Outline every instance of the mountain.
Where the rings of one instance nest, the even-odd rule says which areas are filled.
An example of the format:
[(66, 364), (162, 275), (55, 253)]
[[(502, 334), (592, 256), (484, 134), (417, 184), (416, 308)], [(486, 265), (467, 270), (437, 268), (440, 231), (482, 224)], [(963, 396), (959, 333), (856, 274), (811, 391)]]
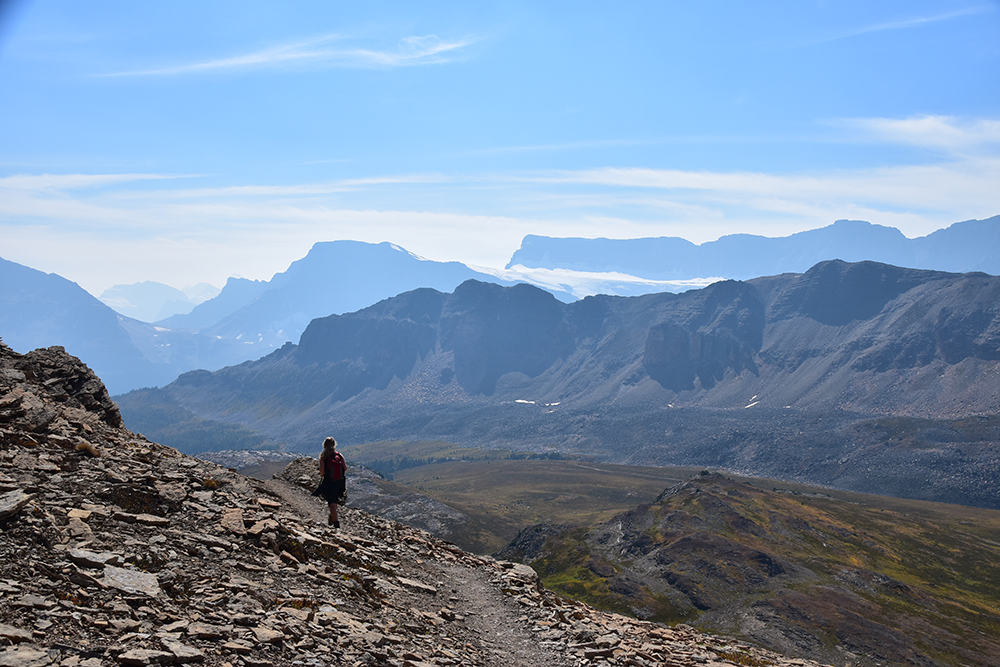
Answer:
[(1000, 275), (1000, 215), (988, 219), (959, 222), (924, 237), (908, 239), (897, 229), (861, 221), (839, 220), (832, 225), (779, 238), (740, 234), (724, 236), (715, 241), (697, 245), (683, 239), (666, 237), (620, 240), (610, 239), (556, 238), (527, 235), (507, 266), (597, 272), (616, 272), (649, 279), (672, 280), (717, 277), (745, 280), (760, 276), (805, 271), (818, 262), (835, 258), (853, 262), (870, 260), (899, 266), (956, 272), (983, 272)]
[(210, 327), (248, 304), (269, 288), (268, 281), (246, 279), (231, 277), (217, 295), (199, 304), (186, 313), (173, 315), (162, 319), (156, 324), (169, 328), (197, 330)]
[(117, 396), (128, 424), (149, 434), (157, 434), (165, 406), (202, 430), (207, 421), (240, 426), (293, 450), (311, 451), (331, 429), (347, 444), (387, 440), (443, 440), (471, 446), (585, 454), (607, 461), (640, 465), (701, 465), (858, 490), (989, 507), (1000, 506), (993, 489), (1000, 483), (1000, 421), (996, 416), (1000, 385), (1000, 277), (907, 269), (876, 263), (822, 262), (805, 273), (717, 283), (701, 290), (630, 297), (596, 296), (566, 305), (531, 285), (502, 286), (469, 280), (449, 294), (426, 288), (408, 292), (356, 312), (313, 320), (296, 346), (290, 343), (264, 358), (214, 372), (188, 372), (163, 389)]
[(918, 503), (898, 503), (899, 510), (880, 507), (877, 497), (858, 497), (849, 502), (823, 494), (770, 490), (708, 472), (664, 491), (659, 498), (596, 526), (562, 528), (545, 524), (527, 528), (497, 556), (532, 565), (547, 586), (595, 605), (673, 624), (677, 622), (738, 636), (774, 650), (840, 665), (994, 666), (1000, 651), (1000, 579), (993, 564), (1000, 556), (1000, 512)]
[(277, 274), (268, 282), (230, 281), (216, 298), (199, 305), (190, 314), (173, 316), (157, 324), (176, 329), (194, 329), (212, 337), (242, 341), (259, 356), (290, 341), (296, 341), (310, 321), (318, 317), (358, 310), (381, 300), (418, 287), (450, 290), (469, 278), (499, 282), (492, 276), (475, 271), (458, 262), (435, 262), (422, 259), (391, 243), (372, 244), (352, 241), (317, 242), (305, 257), (292, 263), (286, 271)]
[(218, 368), (243, 361), (247, 352), (240, 343), (191, 332), (171, 330), (120, 315), (77, 285), (55, 274), (47, 274), (0, 258), (0, 281), (6, 288), (0, 292), (0, 337), (14, 349), (27, 350), (55, 345), (62, 346), (82, 359), (103, 378), (113, 392), (122, 392), (138, 387), (163, 385), (192, 368)]
[(323, 504), (298, 485), (279, 478), (265, 482), (245, 477), (213, 463), (191, 458), (128, 431), (102, 383), (83, 363), (56, 347), (21, 355), (0, 343), (0, 641), (0, 665), (11, 667), (188, 664), (288, 667), (295, 665), (507, 665), (568, 667), (615, 657), (628, 664), (816, 666), (815, 662), (788, 658), (735, 640), (601, 612), (542, 588), (536, 574), (526, 566), (468, 553), (427, 533), (352, 507), (343, 507), (341, 531), (325, 525)]
[[(0, 296), (0, 334), (14, 349), (25, 350), (60, 344), (92, 366), (116, 393), (168, 383), (182, 373), (195, 369), (214, 370), (260, 357), (297, 338), (311, 319), (362, 307), (421, 285), (450, 290), (468, 278), (496, 279), (460, 264), (426, 261), (388, 243), (378, 245), (341, 241), (316, 244), (307, 256), (266, 282), (231, 278), (219, 295), (198, 305), (188, 314), (169, 317), (152, 324), (119, 314), (68, 280), (0, 259), (0, 277), (8, 287)], [(175, 294), (173, 289), (150, 282), (107, 291), (122, 299), (149, 299), (154, 292), (165, 298)]]
[(47, 274), (0, 258), (0, 282), (5, 286), (0, 292), (0, 335), (11, 348), (26, 350), (55, 345), (65, 346), (102, 374), (113, 391), (121, 391), (135, 386), (162, 384), (176, 377), (176, 373), (155, 364), (134, 344), (133, 336), (141, 336), (145, 325), (118, 314), (77, 285), (55, 274)]
[(190, 312), (196, 305), (218, 294), (219, 290), (205, 283), (188, 288), (186, 292), (158, 282), (146, 281), (128, 285), (116, 285), (103, 292), (99, 297), (101, 301), (119, 313), (144, 322), (154, 322), (178, 314)]

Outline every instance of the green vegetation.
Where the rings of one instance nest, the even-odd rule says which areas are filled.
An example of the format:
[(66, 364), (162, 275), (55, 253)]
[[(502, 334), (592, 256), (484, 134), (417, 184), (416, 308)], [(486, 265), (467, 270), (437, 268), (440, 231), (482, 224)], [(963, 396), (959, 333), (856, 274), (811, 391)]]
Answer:
[(613, 465), (580, 460), (553, 460), (544, 454), (463, 448), (448, 443), (424, 441), (415, 443), (383, 442), (341, 448), (348, 460), (371, 467), (395, 481), (436, 499), (472, 517), (469, 533), (455, 540), (480, 553), (492, 553), (509, 543), (522, 528), (539, 523), (557, 525), (590, 526), (608, 520), (616, 514), (653, 501), (664, 488), (678, 483), (696, 472), (695, 468), (655, 468)]
[[(547, 586), (598, 607), (669, 621), (677, 619), (730, 635), (740, 630), (726, 616), (754, 601), (768, 605), (770, 623), (780, 622), (812, 635), (817, 646), (831, 647), (840, 643), (859, 647), (893, 664), (911, 652), (933, 656), (944, 665), (985, 664), (983, 657), (1000, 653), (1000, 551), (1000, 512), (955, 506), (851, 494), (856, 502), (846, 502), (823, 493), (775, 493), (715, 475), (693, 478), (685, 490), (665, 498), (662, 504), (637, 509), (607, 526), (565, 532), (547, 539), (542, 557), (532, 563)], [(887, 628), (902, 632), (908, 639), (897, 644), (882, 640)], [(650, 605), (649, 598), (681, 592), (658, 610)], [(634, 575), (632, 586), (619, 585), (622, 573)]]

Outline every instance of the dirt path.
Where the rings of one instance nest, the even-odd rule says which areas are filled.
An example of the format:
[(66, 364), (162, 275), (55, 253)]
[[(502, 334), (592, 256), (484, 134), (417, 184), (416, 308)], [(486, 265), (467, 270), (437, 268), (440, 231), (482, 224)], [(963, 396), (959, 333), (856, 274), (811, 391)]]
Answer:
[(489, 581), (484, 579), (482, 571), (456, 565), (439, 565), (441, 577), (453, 591), (452, 596), (458, 600), (454, 603), (456, 612), (466, 616), (466, 626), (478, 637), (480, 649), (488, 657), (488, 664), (500, 667), (568, 667), (577, 663), (567, 659), (564, 655), (539, 645), (538, 638), (519, 620), (523, 615), (523, 610), (514, 600), (497, 590)]
[[(434, 598), (428, 599), (407, 590), (400, 590), (390, 596), (390, 602), (397, 607), (419, 609), (424, 612), (437, 613), (444, 606), (464, 621), (454, 626), (454, 640), (474, 646), (489, 667), (570, 667), (576, 663), (560, 653), (542, 646), (525, 621), (523, 608), (511, 597), (503, 593), (493, 581), (497, 570), (447, 562), (445, 558), (434, 558), (432, 554), (426, 554), (431, 556), (401, 565), (400, 574), (434, 584), (440, 591)], [(301, 488), (281, 478), (266, 481), (267, 488), (280, 497), (285, 509), (310, 523), (326, 524), (326, 506), (322, 500), (311, 496)], [(356, 511), (346, 507), (342, 514), (342, 533), (346, 536), (354, 535), (350, 515)], [(434, 608), (426, 608), (429, 602)]]
[(265, 481), (266, 487), (281, 498), (283, 503), (286, 507), (309, 523), (321, 523), (325, 524), (328, 512), (326, 504), (322, 498), (312, 496), (299, 487), (284, 480), (273, 478)]

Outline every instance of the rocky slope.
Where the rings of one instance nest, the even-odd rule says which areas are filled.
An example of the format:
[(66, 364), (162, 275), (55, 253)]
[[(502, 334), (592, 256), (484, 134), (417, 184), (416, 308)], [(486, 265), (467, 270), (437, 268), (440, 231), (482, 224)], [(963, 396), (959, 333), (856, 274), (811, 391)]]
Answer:
[(469, 554), (422, 531), (346, 507), (338, 533), (322, 522), (323, 509), (303, 488), (282, 480), (258, 481), (149, 441), (123, 428), (117, 408), (98, 379), (78, 360), (56, 347), (21, 355), (0, 344), (0, 645), (2, 667), (99, 667), (103, 665), (198, 664), (247, 667), (290, 665), (511, 665), (809, 665), (740, 642), (600, 612), (542, 589), (531, 568)]

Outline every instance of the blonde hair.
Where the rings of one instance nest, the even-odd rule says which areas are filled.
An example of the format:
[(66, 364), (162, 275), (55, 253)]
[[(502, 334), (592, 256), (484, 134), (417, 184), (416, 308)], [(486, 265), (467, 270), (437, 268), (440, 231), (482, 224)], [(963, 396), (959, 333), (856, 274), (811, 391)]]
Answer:
[(326, 437), (323, 443), (323, 450), (321, 455), (321, 459), (325, 459), (331, 456), (335, 452), (337, 445), (335, 438), (331, 436)]

